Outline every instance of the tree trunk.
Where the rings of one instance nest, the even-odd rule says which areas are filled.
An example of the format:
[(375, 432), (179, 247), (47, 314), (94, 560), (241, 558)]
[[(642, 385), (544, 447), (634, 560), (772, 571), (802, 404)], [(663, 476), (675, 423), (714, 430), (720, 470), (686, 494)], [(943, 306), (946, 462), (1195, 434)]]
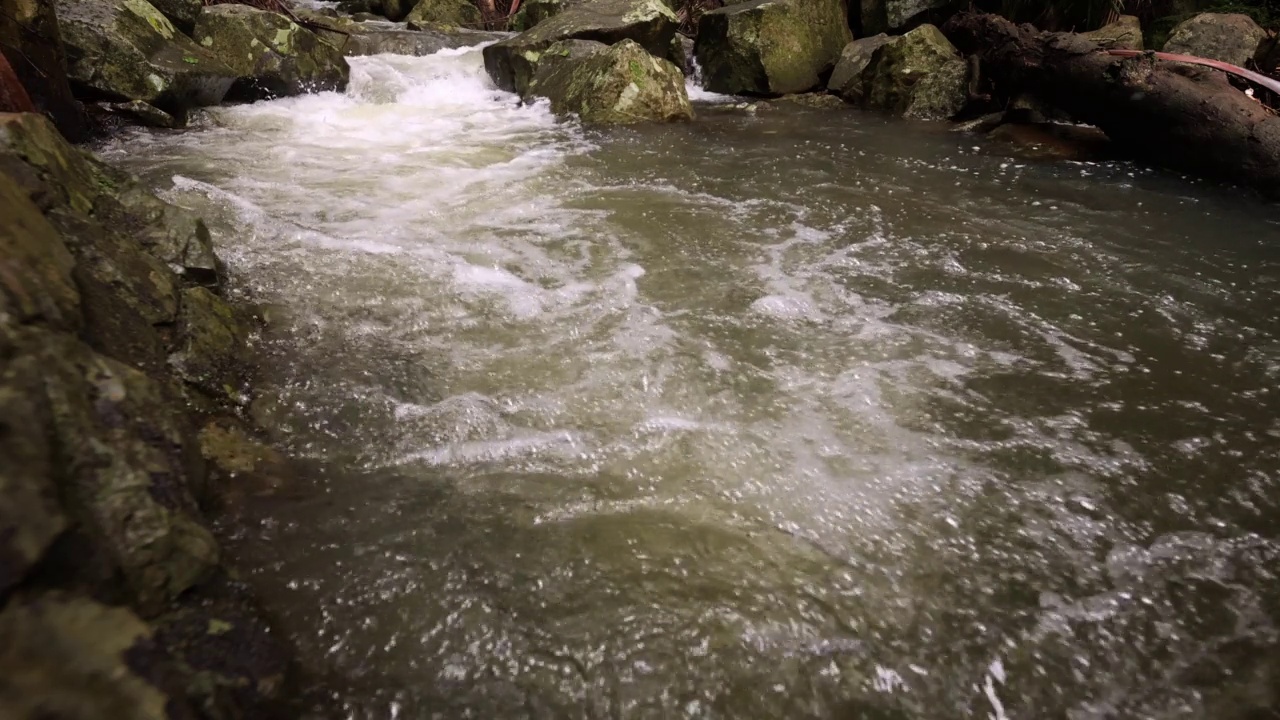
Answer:
[(985, 75), (991, 79), (999, 96), (1009, 97), (1026, 91), (1083, 122), (1097, 126), (1123, 151), (1164, 167), (1253, 187), (1269, 197), (1280, 198), (1280, 116), (1231, 85), (1221, 73), (1204, 68), (1160, 61), (1149, 55), (1125, 58), (1105, 54), (1093, 43), (1077, 35), (1040, 32), (1029, 26), (1019, 26), (994, 15), (967, 13), (954, 16), (944, 27), (945, 34), (964, 52), (980, 55)]
[(66, 73), (66, 63), (52, 0), (0, 0), (0, 49), (37, 110), (50, 116), (58, 128), (67, 139), (76, 142), (86, 139), (88, 129), (81, 105), (74, 99)]

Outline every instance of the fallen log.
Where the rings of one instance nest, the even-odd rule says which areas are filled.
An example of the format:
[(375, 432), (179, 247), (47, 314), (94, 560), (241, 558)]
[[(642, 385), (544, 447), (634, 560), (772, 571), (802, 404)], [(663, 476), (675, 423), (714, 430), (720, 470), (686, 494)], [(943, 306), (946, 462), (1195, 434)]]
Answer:
[(1280, 116), (1230, 84), (1223, 75), (1210, 69), (1176, 63), (1164, 63), (1147, 54), (1124, 57), (1104, 52), (1095, 44), (1079, 35), (1041, 32), (1028, 25), (1018, 26), (996, 15), (966, 12), (952, 17), (942, 29), (962, 52), (979, 55), (985, 77), (992, 82), (998, 98), (1029, 92), (1079, 121), (1097, 126), (1124, 152), (1163, 167), (1252, 187), (1269, 197), (1280, 199)]

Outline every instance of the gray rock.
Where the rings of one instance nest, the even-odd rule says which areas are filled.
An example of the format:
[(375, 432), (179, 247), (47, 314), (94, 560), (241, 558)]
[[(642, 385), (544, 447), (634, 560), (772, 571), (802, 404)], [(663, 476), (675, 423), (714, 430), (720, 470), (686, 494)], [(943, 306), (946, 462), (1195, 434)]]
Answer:
[(881, 33), (873, 36), (858, 39), (845, 46), (829, 80), (827, 87), (829, 91), (849, 102), (860, 103), (865, 100), (867, 83), (864, 78), (864, 74), (871, 62), (876, 50), (891, 40), (888, 35)]
[(500, 89), (524, 94), (533, 78), (541, 53), (552, 45), (565, 40), (590, 40), (611, 44), (626, 40), (633, 40), (655, 57), (665, 57), (670, 51), (671, 43), (677, 29), (678, 19), (672, 10), (660, 0), (595, 0), (589, 3), (572, 6), (538, 24), (529, 31), (486, 47), (483, 51), (486, 71)]
[(341, 52), (329, 43), (324, 42), (315, 34), (282, 15), (244, 5), (223, 4), (205, 8), (196, 25), (193, 38), (236, 73), (237, 79), (227, 96), (232, 99), (252, 100), (340, 89), (346, 87), (350, 68)]
[(190, 107), (213, 105), (222, 101), (237, 76), (233, 71), (177, 30), (171, 22), (146, 0), (122, 0), (115, 2), (100, 0), (55, 0), (64, 42), (68, 49), (70, 78), (110, 98), (120, 100), (141, 100), (169, 112), (180, 114)]
[(1254, 58), (1260, 46), (1267, 37), (1267, 33), (1247, 15), (1235, 14), (1202, 13), (1181, 23), (1174, 28), (1162, 49), (1166, 52), (1190, 55), (1212, 59), (1243, 66)]
[(611, 46), (591, 41), (572, 40), (555, 44), (543, 52), (534, 79), (529, 85), (528, 94), (549, 98), (552, 111), (562, 116), (575, 115), (587, 124), (630, 124), (642, 122), (666, 122), (692, 119), (693, 113), (686, 90), (683, 72), (669, 61), (652, 56), (634, 41), (626, 40)]

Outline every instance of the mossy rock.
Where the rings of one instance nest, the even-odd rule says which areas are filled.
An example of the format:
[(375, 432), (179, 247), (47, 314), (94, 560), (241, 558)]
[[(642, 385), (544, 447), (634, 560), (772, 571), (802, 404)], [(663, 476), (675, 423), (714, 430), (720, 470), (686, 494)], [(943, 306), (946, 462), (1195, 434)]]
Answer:
[(842, 50), (851, 39), (843, 0), (755, 0), (728, 6), (704, 14), (700, 21), (695, 53), (702, 71), (706, 89), (717, 93), (771, 96), (803, 92), (819, 87), (824, 76), (836, 63)]
[(884, 32), (898, 33), (928, 22), (941, 22), (947, 13), (962, 4), (956, 0), (860, 0), (860, 14), (862, 33), (868, 35)]
[[(0, 341), (0, 354), (8, 359), (0, 365), (0, 597), (18, 584), (41, 560), (54, 542), (68, 526), (68, 520), (57, 499), (52, 450), (48, 429), (50, 421), (47, 403), (43, 393), (43, 369), (34, 357), (8, 358), (14, 348), (4, 348), (5, 341)], [(0, 334), (9, 334), (4, 328), (0, 328)]]
[(217, 284), (222, 266), (213, 250), (210, 232), (201, 219), (185, 209), (166, 203), (142, 186), (136, 177), (101, 162), (90, 153), (69, 144), (45, 117), (27, 115), (0, 115), (0, 169), (15, 177), (31, 174), (32, 193), (38, 191), (44, 213), (58, 207), (83, 216), (91, 216), (114, 231), (126, 233), (146, 251), (184, 278), (203, 284)]
[(905, 35), (892, 37), (873, 51), (871, 60), (862, 73), (864, 105), (912, 118), (925, 119), (946, 119), (961, 111), (967, 100), (968, 67), (957, 51), (935, 26), (923, 24)]
[(479, 27), (483, 25), (483, 19), (479, 10), (471, 0), (420, 0), (406, 18), (409, 29), (417, 30), (433, 25), (472, 27)]
[(339, 50), (283, 15), (243, 5), (225, 4), (205, 8), (197, 22), (193, 37), (203, 47), (236, 72), (237, 79), (227, 96), (233, 100), (251, 100), (343, 89), (349, 80), (349, 66)]
[(485, 47), (483, 53), (486, 70), (497, 86), (504, 90), (524, 94), (533, 79), (541, 53), (554, 44), (566, 40), (588, 40), (610, 45), (626, 40), (632, 40), (653, 56), (664, 57), (669, 53), (678, 24), (678, 18), (668, 6), (659, 0), (594, 0), (586, 3), (571, 6), (517, 36)]
[(55, 465), (62, 469), (61, 497), (69, 513), (89, 539), (94, 553), (77, 561), (102, 568), (94, 573), (110, 577), (107, 571), (116, 567), (137, 607), (151, 613), (210, 575), (219, 562), (219, 548), (201, 519), (189, 484), (205, 476), (192, 429), (187, 423), (176, 389), (152, 379), (137, 369), (94, 353), (87, 345), (65, 335), (49, 335), (32, 340), (31, 353), (42, 364), (54, 431)]
[(248, 360), (248, 345), (251, 327), (247, 318), (221, 298), (204, 288), (196, 287), (183, 290), (177, 331), (182, 339), (180, 348), (169, 358), (169, 363), (182, 379), (212, 396), (234, 400), (240, 395), (244, 381), (243, 373)]
[(122, 0), (115, 2), (100, 0), (55, 0), (64, 42), (68, 49), (68, 73), (71, 79), (107, 99), (119, 101), (141, 100), (180, 117), (191, 107), (214, 105), (222, 101), (237, 76), (233, 71), (183, 34), (158, 10), (145, 0)]
[(561, 116), (575, 115), (586, 124), (630, 124), (644, 122), (667, 122), (693, 119), (693, 113), (686, 90), (683, 73), (669, 61), (652, 56), (635, 41), (625, 40), (611, 46), (589, 41), (566, 41), (552, 46), (545, 51), (534, 80), (528, 90), (528, 94), (549, 98), (552, 111)]
[(81, 327), (80, 294), (73, 279), (74, 259), (53, 227), (29, 198), (27, 192), (6, 174), (0, 173), (0, 321), (41, 324), (51, 328), (75, 332)]
[(1201, 13), (1179, 24), (1173, 29), (1163, 47), (1164, 52), (1190, 55), (1212, 59), (1240, 66), (1244, 66), (1253, 60), (1261, 45), (1268, 37), (1267, 32), (1250, 17), (1243, 14)]

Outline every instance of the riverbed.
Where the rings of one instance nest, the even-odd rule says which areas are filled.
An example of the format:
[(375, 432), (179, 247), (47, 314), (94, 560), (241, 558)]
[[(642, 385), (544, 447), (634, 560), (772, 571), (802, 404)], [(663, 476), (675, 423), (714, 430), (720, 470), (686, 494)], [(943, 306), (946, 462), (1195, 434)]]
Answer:
[(347, 718), (1241, 718), (1250, 707), (1274, 707), (1280, 655), (1280, 210), (1243, 192), (1116, 162), (1033, 161), (944, 127), (786, 101), (745, 105), (696, 91), (696, 123), (590, 131), (492, 88), (475, 47), (425, 57), (354, 57), (348, 90), (212, 110), (186, 132), (131, 132), (104, 152), (209, 220), (236, 284), (266, 306), (267, 326), (254, 345), (263, 371), (253, 410), (311, 471), (278, 494), (248, 500), (226, 520), (235, 559), (299, 652), (327, 708)]

